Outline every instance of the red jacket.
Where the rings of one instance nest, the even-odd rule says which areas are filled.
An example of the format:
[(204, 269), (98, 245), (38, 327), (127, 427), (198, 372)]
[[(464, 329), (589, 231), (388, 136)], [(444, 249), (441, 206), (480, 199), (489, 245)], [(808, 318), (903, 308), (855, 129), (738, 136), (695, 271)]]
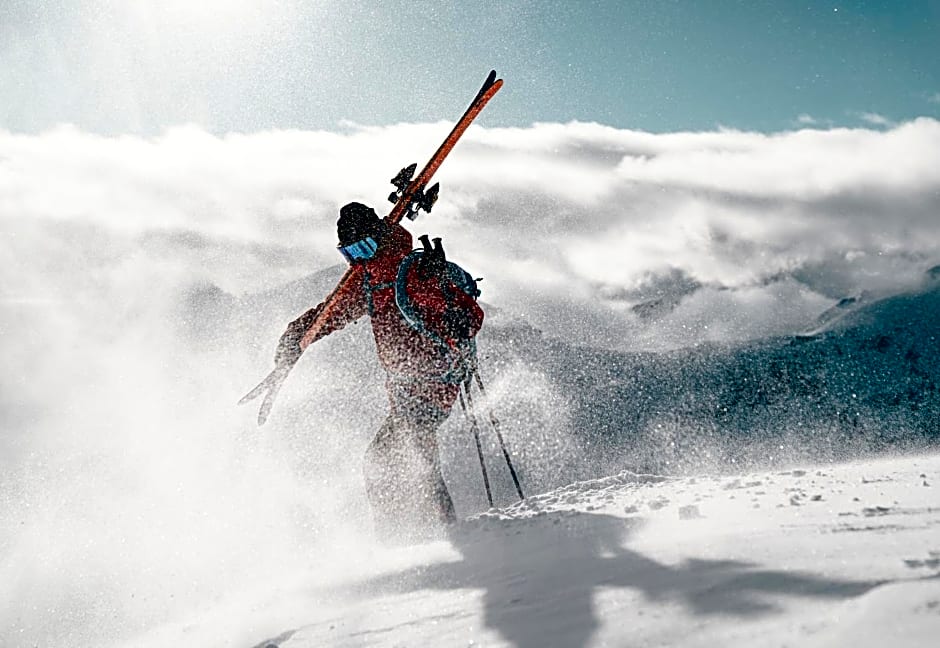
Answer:
[[(361, 288), (341, 294), (332, 314), (325, 323), (317, 339), (337, 330), (367, 314), (371, 314), (371, 322), (380, 362), (389, 374), (390, 381), (442, 382), (453, 368), (455, 352), (412, 328), (404, 319), (395, 301), (395, 284), (400, 263), (412, 250), (413, 240), (411, 234), (399, 224), (388, 225), (375, 256), (364, 263), (353, 265), (350, 283)], [(445, 307), (440, 287), (433, 291), (429, 285), (412, 285), (409, 278), (409, 293), (428, 323), (428, 328), (440, 335), (444, 330), (440, 317)], [(472, 321), (471, 333), (475, 334), (482, 324), (483, 312), (472, 298), (454, 285), (444, 287), (455, 307), (466, 309)]]

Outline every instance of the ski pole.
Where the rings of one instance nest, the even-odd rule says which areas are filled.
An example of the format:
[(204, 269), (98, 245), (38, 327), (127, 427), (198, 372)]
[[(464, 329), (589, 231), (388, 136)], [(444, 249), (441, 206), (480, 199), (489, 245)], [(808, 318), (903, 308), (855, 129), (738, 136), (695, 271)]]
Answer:
[[(464, 413), (470, 423), (474, 438), (480, 462), (485, 489), (488, 502), (490, 509), (494, 506), (489, 480), (482, 449), (479, 433), (479, 426), (472, 410), (472, 405), (468, 388), (469, 383), (463, 386), (467, 393), (467, 399), (465, 403), (463, 390), (459, 392), (459, 400)], [(469, 407), (467, 403), (471, 403)]]
[[(499, 420), (495, 416), (491, 409), (487, 412), (490, 423), (493, 428), (496, 435), (509, 470), (517, 492), (521, 500), (525, 499), (516, 471), (512, 463), (503, 438), (501, 432)], [(482, 395), (485, 397), (486, 393), (478, 371), (474, 367), (473, 372), (473, 376)], [(468, 391), (468, 400), (469, 398), (469, 389)]]

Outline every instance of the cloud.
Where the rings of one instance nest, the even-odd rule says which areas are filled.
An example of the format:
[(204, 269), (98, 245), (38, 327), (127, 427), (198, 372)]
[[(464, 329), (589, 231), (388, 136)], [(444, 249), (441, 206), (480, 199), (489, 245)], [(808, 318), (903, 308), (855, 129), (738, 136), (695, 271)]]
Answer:
[[(629, 349), (675, 348), (710, 341), (725, 342), (800, 331), (836, 300), (855, 294), (884, 294), (916, 285), (924, 270), (940, 262), (940, 121), (924, 118), (887, 129), (804, 129), (772, 135), (734, 131), (657, 134), (616, 129), (593, 123), (537, 124), (529, 128), (471, 129), (438, 174), (443, 190), (433, 213), (408, 226), (415, 235), (429, 232), (443, 237), (450, 256), (483, 278), (484, 301), (507, 317), (521, 318), (555, 336)], [(34, 402), (41, 404), (48, 376), (57, 391), (76, 376), (48, 362), (127, 338), (172, 346), (182, 304), (195, 287), (213, 285), (234, 296), (272, 289), (337, 264), (334, 228), (338, 207), (351, 199), (387, 208), (388, 181), (403, 164), (425, 161), (450, 128), (445, 122), (373, 128), (347, 126), (343, 132), (276, 131), (218, 137), (193, 127), (173, 129), (158, 137), (99, 137), (66, 126), (34, 137), (0, 132), (0, 326), (10, 375), (36, 373)], [(241, 315), (277, 335), (286, 315), (253, 312)], [(284, 312), (316, 303), (322, 294), (299, 294)], [(83, 352), (74, 367), (90, 360)]]
[(866, 123), (876, 126), (885, 127), (893, 127), (897, 123), (880, 114), (868, 112), (859, 113), (859, 117)]
[(791, 126), (797, 128), (833, 129), (836, 125), (831, 118), (820, 118), (806, 113), (802, 113), (795, 119), (791, 121)]
[[(591, 123), (537, 124), (529, 128), (472, 129), (438, 174), (443, 188), (435, 213), (410, 226), (416, 234), (431, 230), (444, 236), (452, 253), (485, 276), (487, 301), (545, 318), (562, 303), (570, 306), (573, 320), (588, 310), (615, 328), (623, 326), (619, 304), (603, 295), (634, 291), (655, 277), (677, 273), (698, 284), (736, 288), (760, 286), (810, 266), (830, 265), (846, 291), (873, 282), (887, 286), (906, 282), (936, 255), (938, 192), (940, 185), (940, 122), (924, 118), (885, 130), (854, 129), (802, 130), (771, 135), (734, 131), (658, 134), (621, 130)], [(3, 299), (74, 299), (82, 295), (106, 296), (117, 272), (133, 267), (147, 288), (179, 281), (207, 281), (237, 295), (273, 287), (340, 261), (334, 250), (334, 223), (339, 205), (358, 199), (384, 208), (389, 178), (409, 161), (423, 162), (450, 128), (446, 123), (370, 127), (347, 126), (342, 133), (283, 131), (216, 137), (194, 127), (172, 129), (160, 137), (98, 137), (65, 126), (37, 137), (0, 133), (1, 222), (5, 225)], [(887, 276), (866, 272), (886, 257), (910, 259)], [(130, 290), (133, 278), (117, 282)]]
[(937, 92), (928, 97), (928, 102), (936, 104), (940, 104), (940, 92)]

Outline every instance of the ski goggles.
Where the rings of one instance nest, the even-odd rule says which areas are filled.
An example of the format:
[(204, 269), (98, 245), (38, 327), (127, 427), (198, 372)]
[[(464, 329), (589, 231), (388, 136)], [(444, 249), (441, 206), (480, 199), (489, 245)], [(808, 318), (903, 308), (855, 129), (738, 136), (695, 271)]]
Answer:
[(375, 240), (371, 236), (347, 246), (338, 245), (337, 249), (349, 263), (362, 260), (367, 260), (373, 258), (378, 246)]

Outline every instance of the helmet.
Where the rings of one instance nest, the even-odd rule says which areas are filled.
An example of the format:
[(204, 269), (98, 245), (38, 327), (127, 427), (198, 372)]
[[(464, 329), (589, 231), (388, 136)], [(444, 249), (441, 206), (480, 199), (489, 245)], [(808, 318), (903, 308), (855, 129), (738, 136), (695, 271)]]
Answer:
[(372, 208), (357, 202), (352, 202), (342, 207), (340, 211), (340, 217), (337, 223), (337, 229), (339, 242), (338, 249), (344, 257), (350, 263), (367, 260), (375, 256), (383, 223)]
[(381, 221), (373, 209), (361, 203), (351, 202), (341, 208), (340, 217), (337, 223), (337, 233), (340, 246), (348, 246), (363, 240), (368, 237), (375, 237), (379, 233)]

